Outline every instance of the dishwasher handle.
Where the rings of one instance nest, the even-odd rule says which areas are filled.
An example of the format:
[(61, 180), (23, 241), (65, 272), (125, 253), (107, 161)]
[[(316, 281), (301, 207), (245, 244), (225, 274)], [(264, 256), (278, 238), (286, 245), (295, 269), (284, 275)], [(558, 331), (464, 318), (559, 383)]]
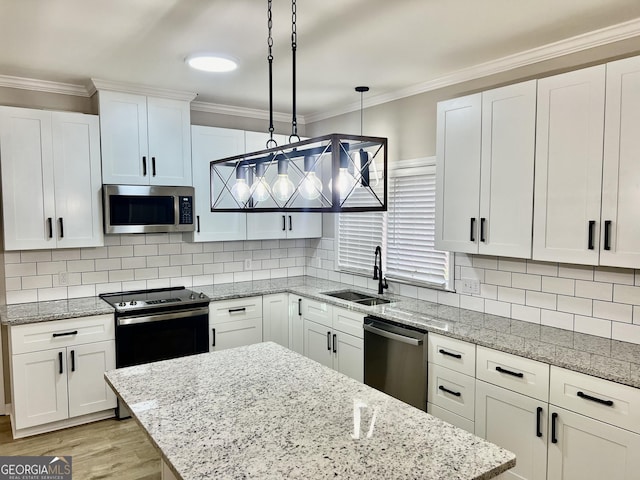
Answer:
[(423, 339), (416, 338), (409, 336), (402, 335), (385, 329), (385, 325), (380, 323), (370, 324), (365, 323), (363, 326), (364, 330), (386, 338), (394, 340), (411, 345), (415, 346), (419, 346), (423, 344)]

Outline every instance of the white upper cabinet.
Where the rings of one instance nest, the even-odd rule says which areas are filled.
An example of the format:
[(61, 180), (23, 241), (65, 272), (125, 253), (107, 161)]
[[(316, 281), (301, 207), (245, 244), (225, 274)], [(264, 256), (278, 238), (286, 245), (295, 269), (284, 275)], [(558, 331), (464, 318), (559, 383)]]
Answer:
[(436, 247), (443, 250), (527, 258), (531, 257), (531, 228), (533, 201), (533, 172), (535, 133), (536, 81), (530, 81), (438, 103), (437, 152)]
[(605, 94), (605, 64), (538, 80), (538, 102), (535, 171), (533, 258), (537, 260), (596, 265), (598, 261), (600, 222), (600, 210)]
[(61, 247), (80, 247), (99, 246), (103, 244), (102, 222), (99, 135), (98, 116), (75, 113), (57, 112), (8, 107), (1, 107), (0, 112), (0, 154), (2, 158), (2, 185), (5, 250), (47, 249)]
[(108, 184), (157, 185), (191, 185), (190, 101), (186, 100), (162, 98), (106, 90), (99, 93), (100, 126), (102, 146), (103, 183)]
[(481, 137), (481, 93), (437, 103), (437, 109), (436, 182), (436, 249), (469, 253), (478, 253), (477, 219), (478, 215)]
[[(193, 185), (195, 189), (196, 230), (192, 235), (192, 242), (242, 240), (246, 239), (246, 213), (238, 212), (223, 212), (215, 213), (211, 212), (211, 185), (215, 196), (225, 184), (218, 175), (214, 175), (212, 184), (210, 172), (210, 161), (217, 159), (239, 155), (245, 153), (245, 131), (239, 130), (200, 126), (192, 126), (192, 159)], [(228, 174), (233, 175), (233, 169), (229, 166)], [(224, 171), (225, 166), (217, 168)], [(227, 202), (232, 198), (226, 197)], [(227, 205), (231, 208), (236, 205)]]
[(640, 196), (640, 103), (640, 57), (634, 57), (607, 64), (604, 153), (600, 247), (600, 264), (617, 267), (640, 268), (640, 215), (638, 215), (638, 200)]

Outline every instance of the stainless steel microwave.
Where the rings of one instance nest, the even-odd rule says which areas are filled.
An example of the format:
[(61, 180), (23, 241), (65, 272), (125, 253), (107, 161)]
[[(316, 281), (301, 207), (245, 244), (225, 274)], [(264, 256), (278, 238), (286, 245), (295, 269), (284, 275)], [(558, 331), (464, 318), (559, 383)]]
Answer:
[(103, 185), (104, 230), (105, 234), (132, 233), (187, 232), (194, 231), (194, 188), (187, 186), (153, 186), (131, 185)]

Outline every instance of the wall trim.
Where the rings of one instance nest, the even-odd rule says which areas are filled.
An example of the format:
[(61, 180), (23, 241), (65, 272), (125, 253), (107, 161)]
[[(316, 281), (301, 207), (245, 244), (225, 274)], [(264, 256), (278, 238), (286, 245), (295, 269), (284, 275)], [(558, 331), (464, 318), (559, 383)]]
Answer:
[[(388, 93), (371, 96), (365, 99), (362, 106), (367, 108), (453, 85), (578, 52), (635, 37), (640, 35), (640, 17), (628, 21), (531, 49), (453, 72), (440, 77)], [(196, 97), (195, 93), (177, 91), (95, 79), (91, 79), (92, 84), (88, 86), (4, 75), (0, 75), (0, 87), (6, 87), (84, 97), (91, 97), (97, 89), (113, 90), (191, 100)], [(192, 102), (191, 110), (251, 118), (268, 119), (268, 112), (264, 110), (254, 109), (202, 102)], [(329, 110), (296, 117), (300, 124), (307, 124), (359, 110), (362, 104), (358, 101)], [(288, 114), (274, 113), (275, 121), (289, 122)]]

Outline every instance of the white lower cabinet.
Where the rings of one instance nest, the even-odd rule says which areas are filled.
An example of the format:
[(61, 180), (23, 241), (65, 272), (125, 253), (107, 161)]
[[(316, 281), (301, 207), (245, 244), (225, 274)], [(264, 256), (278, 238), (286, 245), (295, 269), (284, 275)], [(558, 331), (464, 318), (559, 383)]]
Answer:
[(289, 317), (290, 321), (289, 340), (289, 348), (294, 351), (304, 356), (304, 325), (302, 315), (302, 297), (297, 295), (289, 294)]
[(89, 416), (104, 411), (100, 418), (111, 416), (116, 405), (116, 397), (103, 379), (104, 372), (115, 368), (115, 348), (113, 315), (98, 316), (14, 326), (10, 327), (9, 332), (11, 385), (13, 394), (11, 412), (15, 438), (57, 429), (84, 422), (76, 419), (83, 417), (88, 421), (99, 418)]
[(263, 342), (263, 313), (262, 296), (258, 296), (212, 302), (209, 309), (210, 351), (216, 351)]
[(547, 403), (482, 381), (476, 380), (476, 404), (475, 431), (476, 435), (511, 451), (516, 454), (516, 466), (504, 474), (506, 478), (536, 480), (544, 480), (546, 476), (547, 452)]
[(364, 336), (363, 332), (364, 314), (359, 313), (329, 305), (323, 302), (302, 298), (300, 309), (304, 327), (304, 352), (306, 356), (361, 382), (364, 382)]
[(262, 300), (263, 304), (263, 341), (272, 341), (290, 349), (290, 327), (289, 304), (289, 295), (285, 293), (278, 294), (264, 295)]

